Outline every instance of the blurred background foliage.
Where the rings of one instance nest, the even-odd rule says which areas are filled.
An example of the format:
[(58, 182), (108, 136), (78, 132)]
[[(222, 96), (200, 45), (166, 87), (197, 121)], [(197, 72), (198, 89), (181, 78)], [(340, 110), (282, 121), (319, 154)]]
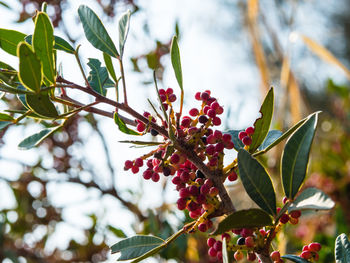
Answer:
[[(224, 24), (215, 24), (214, 28), (203, 22), (212, 38), (223, 38), (227, 45), (240, 45), (248, 58), (250, 67), (256, 70), (256, 78), (260, 80), (260, 89), (256, 89), (263, 97), (270, 85), (274, 85), (277, 94), (274, 127), (283, 130), (310, 113), (319, 110), (323, 112), (320, 116), (319, 128), (313, 146), (308, 179), (304, 186), (316, 186), (328, 194), (338, 203), (332, 213), (318, 214), (304, 214), (298, 226), (287, 226), (279, 235), (274, 245), (283, 252), (298, 253), (306, 242), (317, 241), (325, 245), (320, 254), (320, 262), (333, 262), (334, 240), (337, 235), (344, 232), (349, 234), (350, 216), (350, 90), (349, 82), (350, 48), (350, 1), (326, 1), (331, 3), (321, 3), (317, 1), (243, 0), (239, 1), (221, 0), (216, 3), (216, 9), (224, 18)], [(65, 220), (65, 211), (70, 204), (55, 202), (50, 194), (61, 184), (73, 186), (67, 190), (67, 195), (75, 189), (83, 189), (99, 199), (110, 198), (117, 201), (120, 207), (132, 214), (130, 224), (132, 231), (142, 234), (151, 234), (166, 238), (183, 225), (189, 218), (176, 210), (173, 204), (165, 202), (156, 208), (149, 209), (138, 205), (143, 193), (119, 188), (112, 183), (118, 171), (114, 168), (107, 141), (97, 119), (92, 114), (75, 117), (61, 132), (44, 141), (38, 152), (39, 159), (33, 167), (22, 163), (22, 172), (14, 179), (4, 177), (0, 180), (10, 187), (15, 206), (0, 210), (0, 262), (105, 262), (110, 258), (108, 246), (117, 240), (126, 236), (125, 231), (118, 223), (118, 219), (107, 220), (105, 214), (87, 213), (88, 220), (79, 225), (73, 225)], [(155, 262), (165, 262), (171, 259), (177, 262), (209, 262), (204, 234), (197, 234), (182, 237), (158, 256)], [(168, 54), (172, 34), (186, 31), (186, 24), (181, 23), (181, 16), (173, 32), (169, 32), (168, 41), (153, 40), (154, 48), (131, 58), (130, 62), (135, 72), (150, 74), (151, 70), (157, 68), (161, 79), (165, 66), (163, 57)], [(79, 125), (88, 125), (98, 138), (105, 155), (109, 180), (103, 179), (96, 168), (78, 152), (84, 150), (85, 138), (79, 132)], [(79, 39), (66, 28), (70, 26), (62, 18), (69, 7), (69, 1), (54, 1), (48, 1), (49, 13), (54, 25), (64, 32), (67, 39), (74, 43)], [(112, 18), (118, 14), (117, 10), (131, 9), (135, 14), (144, 12), (136, 0), (95, 0), (105, 17)], [(18, 14), (16, 23), (23, 23), (32, 17), (35, 9), (39, 9), (43, 1), (22, 0), (17, 3), (20, 8), (12, 9), (7, 1), (0, 1), (6, 12)], [(281, 149), (270, 154), (268, 159), (262, 160), (273, 172), (275, 183), (279, 185), (279, 166)], [(61, 238), (58, 232), (66, 233), (75, 228), (83, 230), (79, 237), (69, 237), (68, 242), (61, 246), (54, 245)], [(230, 186), (235, 202), (241, 204), (245, 202), (239, 184)], [(5, 95), (1, 99), (13, 109), (21, 109), (22, 105), (11, 96)], [(306, 32), (318, 31), (322, 27), (325, 32), (320, 39), (313, 40)], [(322, 21), (320, 27), (303, 30), (313, 18)], [(0, 139), (13, 127), (9, 126), (0, 130)], [(147, 35), (149, 26), (146, 18), (141, 26)], [(48, 154), (53, 158), (52, 166), (44, 162)], [(228, 119), (238, 113), (231, 110)], [(228, 48), (228, 57), (239, 55), (230, 53)], [(6, 167), (1, 167), (2, 172), (6, 172)], [(165, 196), (166, 181), (163, 186)], [(148, 85), (148, 78), (143, 84)], [(311, 14), (306, 19), (305, 14)], [(298, 44), (292, 45), (298, 39)]]

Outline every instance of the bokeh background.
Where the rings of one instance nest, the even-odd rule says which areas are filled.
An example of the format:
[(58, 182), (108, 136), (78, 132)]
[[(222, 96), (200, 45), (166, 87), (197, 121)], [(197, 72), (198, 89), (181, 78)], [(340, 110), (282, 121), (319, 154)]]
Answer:
[[(156, 101), (151, 72), (156, 68), (161, 87), (178, 90), (170, 63), (169, 50), (172, 35), (179, 34), (185, 90), (185, 109), (192, 107), (194, 92), (210, 89), (226, 108), (222, 129), (240, 129), (251, 125), (258, 116), (259, 104), (270, 86), (274, 86), (276, 94), (274, 127), (283, 131), (311, 112), (321, 110), (317, 134), (313, 145), (306, 186), (316, 186), (331, 196), (337, 205), (330, 213), (304, 214), (298, 226), (288, 226), (280, 233), (274, 246), (282, 252), (298, 253), (304, 244), (313, 240), (323, 244), (319, 262), (333, 262), (334, 239), (339, 233), (349, 233), (350, 217), (350, 99), (349, 91), (350, 69), (350, 2), (346, 0), (317, 1), (313, 0), (216, 0), (165, 0), (92, 0), (86, 1), (74, 0), (48, 1), (48, 12), (55, 27), (55, 34), (69, 40), (75, 47), (81, 44), (80, 53), (85, 66), (90, 57), (102, 59), (85, 39), (76, 11), (80, 4), (88, 5), (100, 16), (113, 39), (117, 40), (117, 23), (119, 15), (128, 9), (132, 10), (131, 27), (125, 50), (127, 81), (130, 104), (139, 111), (150, 110), (147, 100)], [(135, 158), (149, 149), (133, 148), (119, 142), (129, 138), (119, 132), (112, 119), (97, 117), (90, 114), (81, 114), (70, 121), (63, 131), (44, 141), (36, 150), (20, 151), (17, 146), (21, 139), (39, 130), (42, 124), (31, 121), (24, 122), (19, 126), (10, 125), (0, 130), (0, 260), (5, 263), (18, 262), (115, 262), (118, 255), (110, 255), (109, 246), (124, 237), (138, 234), (150, 234), (166, 238), (181, 227), (189, 218), (175, 208), (176, 194), (173, 186), (163, 179), (157, 183), (142, 180), (139, 176), (123, 171), (124, 160)], [(30, 35), (34, 27), (31, 17), (42, 4), (41, 0), (0, 0), (0, 27), (17, 30)], [(209, 262), (204, 234), (181, 236), (175, 243), (149, 262)], [(78, 67), (71, 56), (59, 53), (58, 61), (62, 65), (64, 78), (83, 84)], [(261, 160), (272, 173), (275, 185), (279, 186), (279, 163), (282, 147)], [(228, 185), (234, 201), (242, 207), (251, 206), (238, 183)], [(0, 96), (0, 110), (19, 109), (23, 106), (12, 95)], [(17, 68), (18, 60), (0, 50), (0, 60)], [(88, 103), (91, 98), (76, 94), (78, 99)]]

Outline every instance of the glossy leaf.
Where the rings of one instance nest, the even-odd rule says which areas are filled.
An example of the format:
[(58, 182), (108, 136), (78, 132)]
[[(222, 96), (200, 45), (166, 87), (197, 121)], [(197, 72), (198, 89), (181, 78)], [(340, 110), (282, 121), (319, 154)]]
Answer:
[(118, 59), (119, 54), (113, 42), (103, 24), (97, 15), (88, 7), (84, 5), (81, 5), (78, 10), (78, 13), (83, 26), (84, 32), (87, 39), (94, 47)]
[(42, 73), (42, 66), (40, 60), (32, 50), (30, 46), (25, 42), (21, 42), (18, 47), (17, 53), (19, 58), (19, 73), (18, 75), (21, 82), (26, 88), (37, 93), (40, 91), (41, 83), (43, 78)]
[(242, 148), (244, 148), (244, 144), (243, 143), (239, 138), (238, 136), (241, 131), (244, 131), (242, 130), (230, 130), (226, 132), (224, 132), (229, 134), (231, 135), (231, 139), (234, 144), (234, 149), (238, 150), (237, 151)]
[(175, 74), (177, 81), (182, 91), (183, 91), (183, 85), (182, 70), (181, 66), (180, 53), (177, 41), (177, 37), (175, 35), (172, 40), (170, 54), (171, 52), (171, 60), (172, 64)]
[(12, 121), (15, 119), (13, 117), (9, 115), (4, 113), (0, 113), (0, 121)]
[(288, 210), (290, 212), (294, 210), (328, 210), (333, 208), (335, 204), (331, 198), (323, 192), (320, 190), (316, 188), (307, 188), (299, 194), (289, 207)]
[(256, 120), (254, 124), (254, 132), (252, 136), (252, 143), (249, 147), (249, 152), (253, 153), (263, 142), (267, 135), (269, 131), (270, 125), (272, 120), (274, 105), (274, 93), (273, 88), (271, 88), (266, 96), (260, 109), (261, 117)]
[(111, 56), (108, 55), (108, 54), (104, 52), (103, 55), (106, 66), (107, 69), (109, 73), (112, 78), (116, 83), (118, 82), (114, 68), (112, 61)]
[(27, 105), (28, 105), (30, 109), (34, 111), (37, 114), (44, 117), (54, 118), (58, 117), (58, 113), (53, 103), (50, 99), (48, 94), (36, 94), (32, 95), (29, 94), (25, 95)]
[(115, 122), (118, 126), (119, 130), (126, 134), (133, 135), (140, 135), (139, 133), (135, 132), (135, 131), (128, 128), (123, 120), (120, 118), (119, 117), (117, 113), (115, 113), (114, 116), (114, 120)]
[(0, 121), (0, 131), (5, 128), (11, 124), (12, 124), (12, 122), (6, 121)]
[(121, 252), (121, 256), (117, 259), (120, 260), (127, 260), (137, 258), (158, 247), (162, 245), (164, 241), (164, 240), (158, 237), (150, 236), (139, 235), (129, 238), (125, 239), (115, 244), (111, 247), (111, 252), (114, 253)]
[(89, 58), (89, 62), (87, 63), (91, 70), (89, 73), (88, 79), (89, 83), (93, 90), (94, 90), (98, 93), (104, 96), (106, 96), (107, 91), (106, 88), (111, 86), (112, 85), (113, 87), (113, 83), (109, 78), (108, 72), (106, 68), (107, 67), (101, 67), (101, 63), (99, 60), (95, 59)]
[(32, 43), (35, 53), (41, 61), (42, 65), (43, 73), (46, 78), (51, 84), (55, 84), (56, 72), (56, 68), (54, 55), (53, 48), (54, 44), (53, 27), (49, 18), (47, 14), (43, 12), (38, 12), (36, 16), (35, 23), (35, 27), (33, 36)]
[(265, 139), (261, 145), (259, 146), (258, 150), (260, 151), (266, 149), (268, 147), (281, 137), (283, 133), (281, 131), (277, 130), (270, 130), (267, 135)]
[(222, 242), (222, 262), (225, 263), (229, 263), (229, 258), (227, 250), (227, 245), (226, 238), (224, 238)]
[(306, 173), (310, 150), (313, 139), (315, 133), (317, 122), (318, 113), (315, 113), (310, 116), (310, 118), (301, 125), (293, 134), (286, 143), (284, 150), (282, 154), (281, 163), (281, 170), (283, 186), (285, 194), (288, 198), (293, 199), (305, 179)]
[(60, 128), (62, 127), (60, 126), (56, 126), (58, 127), (54, 127), (41, 130), (41, 131), (30, 136), (21, 141), (19, 145), (18, 144), (19, 149), (26, 150), (30, 149), (37, 146), (38, 145), (45, 139)]
[(274, 215), (276, 214), (276, 200), (274, 188), (270, 177), (263, 166), (253, 157), (244, 149), (240, 149), (238, 153), (238, 165), (240, 177), (244, 187), (247, 193), (254, 202), (261, 208), (269, 214)]
[(290, 261), (298, 263), (309, 263), (311, 262), (300, 257), (295, 255), (290, 255), (288, 254), (281, 257), (284, 259), (288, 259)]
[(26, 35), (20, 32), (13, 30), (11, 30), (0, 28), (0, 48), (1, 48), (6, 52), (12, 55), (17, 56), (17, 47), (20, 42), (23, 41)]
[(219, 235), (224, 233), (233, 229), (250, 228), (269, 226), (273, 224), (271, 216), (267, 213), (261, 209), (253, 208), (254, 209), (243, 210), (237, 211), (229, 215), (221, 221), (218, 225), (218, 227), (212, 235)]
[(5, 63), (0, 61), (0, 68), (1, 70), (0, 75), (0, 79), (9, 85), (15, 85), (16, 82), (19, 82), (18, 76), (18, 72), (12, 67), (9, 65)]
[(130, 20), (131, 11), (129, 10), (123, 14), (122, 15), (118, 22), (119, 28), (119, 48), (121, 58), (123, 56), (124, 48), (128, 33), (129, 30)]
[(34, 93), (25, 89), (23, 90), (16, 88), (14, 88), (4, 83), (3, 82), (2, 84), (0, 80), (0, 91), (13, 94), (34, 94)]
[(350, 243), (348, 237), (343, 233), (336, 238), (335, 245), (335, 257), (336, 263), (349, 263), (350, 261)]
[[(54, 49), (63, 51), (68, 53), (73, 54), (75, 53), (75, 49), (65, 40), (62, 38), (58, 36), (54, 36)], [(25, 37), (25, 41), (29, 44), (31, 45), (32, 43), (32, 35), (29, 35)]]

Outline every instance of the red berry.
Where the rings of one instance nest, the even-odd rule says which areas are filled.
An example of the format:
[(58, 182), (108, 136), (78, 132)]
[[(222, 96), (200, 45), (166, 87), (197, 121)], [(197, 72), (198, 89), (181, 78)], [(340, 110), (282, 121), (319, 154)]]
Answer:
[(279, 214), (281, 210), (281, 207), (277, 207), (276, 209), (276, 213)]
[(225, 143), (231, 142), (232, 138), (230, 134), (223, 134), (222, 138), (223, 142), (227, 142)]
[(308, 251), (309, 249), (310, 248), (306, 245), (304, 246), (303, 247), (302, 251)]
[(212, 109), (208, 110), (207, 114), (210, 118), (214, 118), (216, 115), (216, 111)]
[(285, 198), (284, 196), (282, 200), (283, 204), (287, 204), (285, 203), (289, 200), (288, 199), (285, 195)]
[(139, 172), (139, 167), (135, 166), (134, 165), (131, 169), (132, 173), (136, 174), (137, 173)]
[[(166, 100), (166, 95), (160, 95), (160, 98), (161, 102), (165, 102)], [(163, 103), (163, 105), (164, 105), (164, 104)]]
[(299, 220), (300, 219), (296, 218), (290, 217), (289, 222), (293, 225), (294, 225), (298, 224)]
[(253, 235), (253, 232), (255, 232), (251, 229), (247, 228), (243, 228), (240, 233), (241, 236), (246, 238), (247, 237)]
[(181, 122), (181, 126), (185, 127), (185, 128), (189, 127), (192, 121), (190, 117), (186, 116), (185, 116)]
[(233, 170), (229, 173), (229, 174), (227, 178), (228, 178), (228, 180), (232, 182), (236, 180), (237, 180), (238, 177), (236, 172)]
[(206, 203), (206, 199), (205, 195), (201, 194), (199, 194), (196, 199), (197, 203), (201, 204), (205, 204)]
[(222, 108), (221, 106), (217, 108), (216, 111), (218, 115), (222, 114), (224, 110), (223, 107)]
[(299, 218), (301, 215), (301, 211), (299, 210), (295, 210), (291, 212), (290, 215), (292, 218)]
[(196, 186), (193, 185), (189, 187), (189, 193), (193, 196), (197, 196), (199, 193), (199, 188)]
[(216, 166), (218, 162), (218, 158), (216, 157), (212, 157), (209, 162), (209, 165), (212, 166)]
[(200, 188), (200, 193), (204, 195), (208, 194), (210, 189), (210, 186), (206, 184), (203, 184)]
[(135, 161), (135, 166), (140, 167), (144, 166), (143, 165), (143, 159), (141, 158), (137, 158)]
[(136, 127), (137, 131), (139, 132), (143, 132), (144, 131), (146, 127), (144, 123), (138, 123)]
[(212, 144), (216, 143), (216, 139), (214, 135), (212, 134), (207, 137), (207, 142), (208, 144)]
[(219, 143), (215, 145), (215, 151), (218, 152), (222, 152), (224, 149), (224, 144), (223, 143)]
[(218, 251), (217, 254), (217, 256), (216, 256), (219, 261), (222, 261), (223, 255), (222, 256), (222, 251)]
[(210, 105), (211, 109), (212, 109), (216, 111), (220, 106), (218, 102), (215, 101)]
[(206, 92), (202, 92), (204, 93), (201, 93), (201, 99), (205, 101), (209, 99), (210, 98), (210, 94)]
[(209, 195), (214, 196), (218, 195), (219, 192), (217, 188), (215, 187), (211, 187), (209, 193)]
[(195, 95), (195, 99), (197, 100), (201, 100), (201, 92), (197, 92)]
[(256, 256), (255, 253), (251, 252), (250, 251), (247, 255), (248, 262), (249, 261), (255, 261), (256, 260)]
[(241, 140), (248, 135), (247, 134), (245, 131), (240, 131), (242, 132), (239, 132), (238, 136), (240, 140)]
[(128, 170), (133, 167), (133, 162), (130, 160), (126, 160), (124, 165), (124, 169), (127, 170)]
[(163, 89), (159, 89), (159, 94), (162, 95), (166, 95), (166, 91)]
[(209, 106), (205, 106), (203, 109), (203, 113), (205, 114), (209, 113), (208, 112), (211, 108)]
[(222, 249), (222, 242), (220, 241), (216, 241), (216, 242), (213, 246), (214, 249), (218, 251), (221, 251)]
[(189, 181), (190, 179), (190, 175), (187, 171), (183, 171), (182, 173), (181, 171), (180, 178), (182, 181), (182, 182), (186, 182), (185, 183)]
[(319, 260), (319, 255), (316, 253), (314, 253), (313, 256), (314, 260), (317, 261)]
[(207, 225), (204, 223), (200, 223), (198, 226), (198, 230), (201, 232), (206, 232), (207, 230)]
[(176, 164), (180, 161), (180, 156), (178, 154), (174, 153), (170, 158), (171, 163)]
[(221, 238), (222, 240), (226, 239), (226, 241), (229, 241), (231, 238), (230, 234), (226, 233), (222, 234)]
[(173, 94), (173, 89), (172, 88), (168, 88), (166, 91), (166, 94), (169, 95)]
[(248, 135), (252, 135), (254, 132), (254, 128), (252, 127), (248, 127), (245, 131)]
[(176, 176), (172, 179), (172, 183), (176, 185), (178, 185), (182, 183), (182, 181), (180, 177), (181, 176)]
[(289, 215), (285, 214), (283, 214), (280, 219), (280, 221), (282, 224), (286, 224), (289, 220)]
[(271, 259), (274, 261), (279, 261), (280, 259), (280, 252), (278, 251), (273, 251), (270, 255)]
[(260, 229), (259, 231), (262, 236), (264, 237), (266, 235), (266, 231), (264, 229)]
[(252, 139), (248, 136), (244, 137), (242, 140), (243, 144), (248, 146), (249, 145), (252, 143)]
[(151, 176), (152, 181), (157, 182), (160, 180), (160, 177), (158, 173), (153, 173), (152, 178)]
[(177, 205), (178, 209), (180, 210), (184, 210), (186, 207), (187, 200), (184, 198), (180, 198), (179, 200), (178, 198)]
[(208, 255), (211, 257), (216, 257), (217, 253), (217, 251), (212, 247), (210, 247), (208, 251)]
[(238, 261), (242, 260), (244, 256), (243, 252), (239, 250), (237, 250), (234, 254), (234, 258)]
[(149, 169), (145, 170), (143, 173), (143, 177), (145, 180), (149, 180), (152, 176), (153, 175), (153, 171)]
[(217, 126), (221, 125), (221, 119), (218, 117), (214, 117), (212, 121), (213, 125)]
[(254, 241), (253, 237), (252, 236), (248, 236), (245, 240), (245, 245), (248, 247), (253, 247), (255, 242)]
[(310, 251), (303, 251), (300, 256), (301, 258), (306, 259), (306, 260), (311, 259), (312, 255)]
[(209, 145), (206, 149), (206, 153), (209, 155), (213, 155), (215, 152), (215, 146), (213, 145)]
[(207, 244), (210, 248), (211, 247), (215, 244), (216, 240), (212, 237), (211, 237), (207, 239)]
[(175, 94), (171, 94), (168, 98), (170, 102), (175, 102), (177, 98)]
[(190, 194), (187, 188), (182, 188), (181, 190), (180, 188), (179, 195), (181, 198), (186, 198), (190, 196)]
[(316, 242), (312, 242), (314, 243), (311, 243), (308, 245), (309, 251), (313, 252), (317, 252), (321, 250), (321, 244)]
[(193, 108), (189, 111), (189, 115), (193, 116), (191, 117), (195, 117), (199, 114), (199, 110), (195, 108)]

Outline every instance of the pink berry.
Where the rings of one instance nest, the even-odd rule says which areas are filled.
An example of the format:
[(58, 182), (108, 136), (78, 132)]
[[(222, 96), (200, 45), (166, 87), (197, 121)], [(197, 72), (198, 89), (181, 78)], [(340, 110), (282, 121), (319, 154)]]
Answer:
[(252, 127), (248, 127), (245, 131), (248, 135), (252, 135), (254, 132), (254, 128)]
[(238, 136), (240, 140), (241, 140), (248, 135), (247, 134), (245, 131), (240, 131), (242, 132), (239, 132)]
[(178, 185), (182, 183), (182, 181), (180, 177), (181, 176), (176, 176), (172, 179), (172, 183), (176, 185)]
[(306, 259), (306, 260), (311, 259), (312, 255), (310, 251), (303, 251), (300, 256), (301, 258)]
[(242, 140), (243, 144), (248, 146), (249, 145), (252, 143), (252, 139), (248, 136), (244, 137)]
[(197, 186), (192, 185), (192, 186), (189, 187), (189, 191), (190, 195), (195, 196), (197, 196), (199, 194), (199, 190)]
[(139, 132), (143, 132), (144, 131), (146, 127), (144, 123), (138, 123), (136, 127), (137, 131)]
[(180, 188), (179, 195), (181, 198), (186, 198), (190, 196), (190, 194), (187, 188), (182, 188), (181, 190)]
[(228, 177), (228, 180), (232, 182), (237, 180), (238, 177), (236, 172), (234, 171), (233, 171), (228, 175), (227, 179)]
[(223, 255), (222, 256), (222, 251), (218, 251), (217, 254), (217, 256), (216, 256), (219, 261), (222, 261)]
[(184, 198), (180, 198), (179, 200), (178, 198), (177, 205), (178, 209), (180, 210), (184, 210), (186, 207), (187, 200)]
[(197, 92), (195, 95), (195, 99), (197, 100), (201, 100), (201, 92)]
[(175, 94), (171, 94), (168, 98), (170, 102), (175, 102), (177, 98)]
[(176, 164), (180, 161), (180, 156), (178, 154), (174, 153), (170, 158), (171, 163)]
[(215, 244), (216, 240), (212, 237), (211, 237), (207, 239), (207, 244), (210, 248), (211, 247)]
[(193, 108), (189, 111), (189, 115), (193, 116), (191, 117), (195, 117), (199, 114), (199, 110), (195, 108)]
[(220, 241), (216, 241), (216, 242), (213, 246), (213, 248), (217, 250), (217, 251), (221, 251), (222, 249), (222, 242)]
[(173, 89), (171, 88), (169, 88), (165, 91), (167, 95), (169, 95), (173, 94)]
[(139, 172), (139, 167), (135, 166), (134, 165), (131, 169), (132, 173), (136, 174), (137, 173)]
[(200, 193), (204, 195), (208, 194), (210, 189), (210, 186), (206, 184), (203, 184), (200, 189)]
[(254, 241), (253, 237), (252, 236), (248, 236), (245, 240), (245, 245), (248, 247), (253, 247), (255, 242)]

